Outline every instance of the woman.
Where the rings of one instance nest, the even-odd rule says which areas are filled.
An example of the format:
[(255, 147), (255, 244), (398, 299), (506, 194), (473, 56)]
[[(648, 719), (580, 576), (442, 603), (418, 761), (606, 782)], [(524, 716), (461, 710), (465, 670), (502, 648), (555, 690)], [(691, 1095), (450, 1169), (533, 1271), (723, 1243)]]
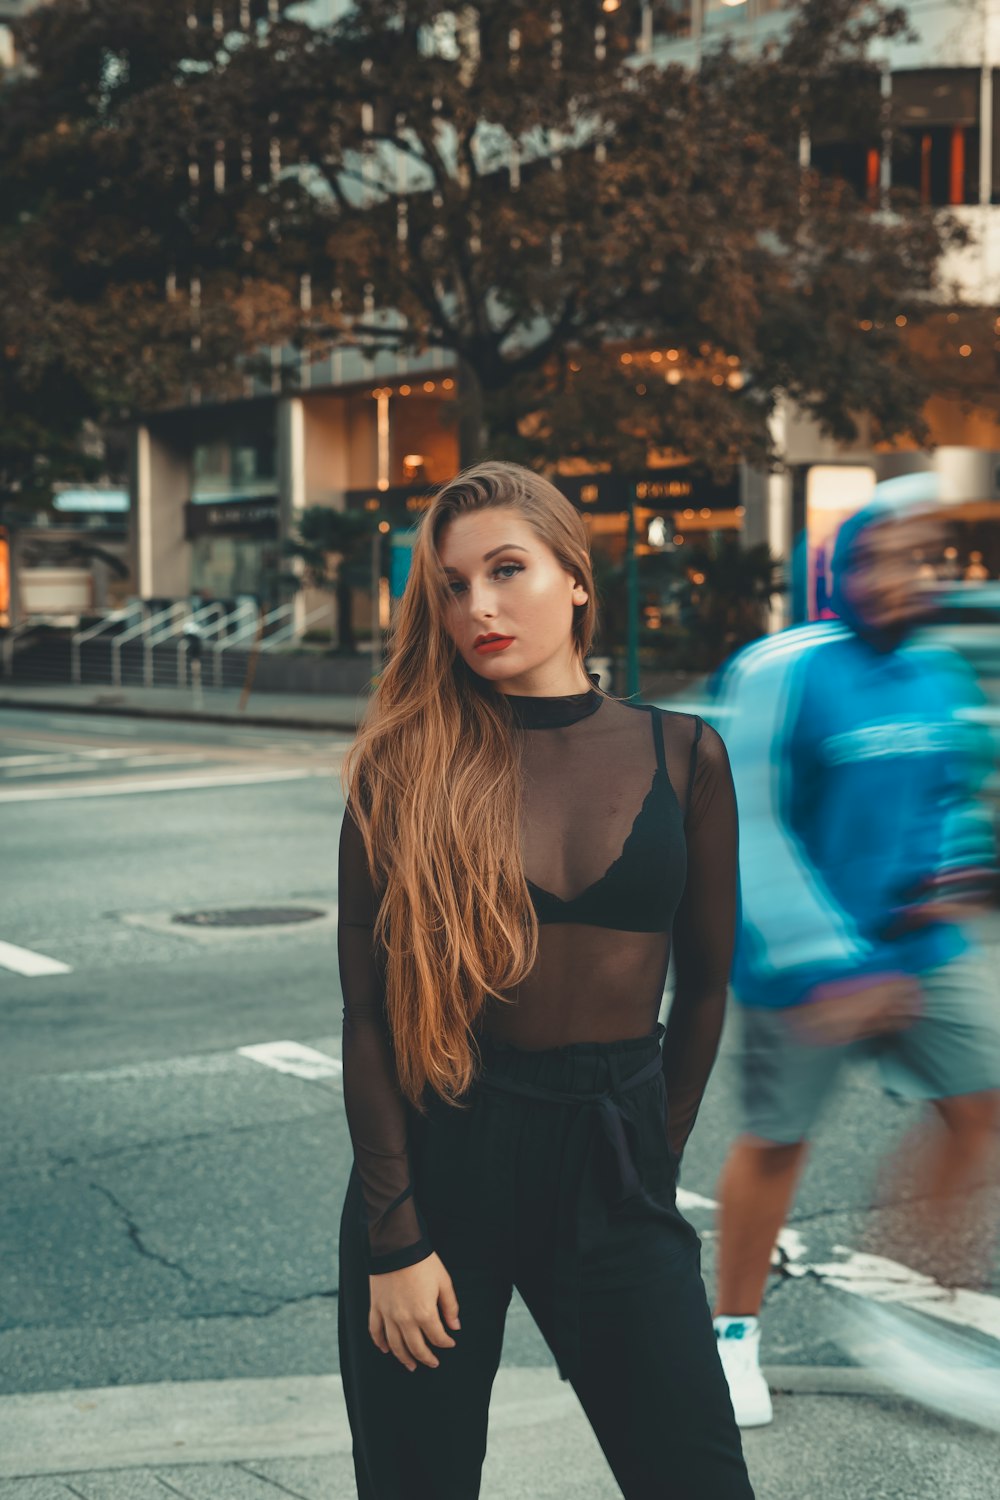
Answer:
[[(424, 515), (381, 683), (342, 772), (348, 803), (341, 832), (338, 947), (344, 1001), (343, 1088), (355, 1159), (341, 1221), (339, 1327), (342, 1372), (360, 1500), (474, 1500), (479, 1491), (491, 1387), (499, 1363), (506, 1310), (516, 1285), (583, 1406), (626, 1500), (753, 1500), (700, 1275), (699, 1239), (675, 1207), (676, 1172), (717, 1051), (735, 930), (737, 825), (729, 763), (720, 737), (697, 717), (616, 701), (583, 669), (596, 621), (593, 578), (583, 518), (548, 481), (513, 464), (483, 463), (442, 488)], [(676, 997), (666, 1029), (657, 1022), (673, 935)]]

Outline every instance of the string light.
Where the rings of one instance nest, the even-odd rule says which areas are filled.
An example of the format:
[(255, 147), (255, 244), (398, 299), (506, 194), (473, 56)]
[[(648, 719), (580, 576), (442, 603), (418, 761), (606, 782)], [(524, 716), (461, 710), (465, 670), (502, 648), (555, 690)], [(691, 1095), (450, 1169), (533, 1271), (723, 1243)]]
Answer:
[(962, 344), (959, 349), (959, 354), (963, 357), (969, 357), (972, 353), (972, 346), (968, 344)]

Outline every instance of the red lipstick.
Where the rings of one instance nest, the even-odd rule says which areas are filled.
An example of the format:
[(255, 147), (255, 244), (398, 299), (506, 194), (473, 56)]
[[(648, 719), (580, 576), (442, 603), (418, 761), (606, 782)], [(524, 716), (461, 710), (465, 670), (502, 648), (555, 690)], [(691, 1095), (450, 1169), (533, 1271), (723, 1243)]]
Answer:
[(474, 646), (475, 651), (484, 654), (491, 653), (503, 650), (512, 643), (514, 638), (499, 636), (492, 634), (479, 637)]

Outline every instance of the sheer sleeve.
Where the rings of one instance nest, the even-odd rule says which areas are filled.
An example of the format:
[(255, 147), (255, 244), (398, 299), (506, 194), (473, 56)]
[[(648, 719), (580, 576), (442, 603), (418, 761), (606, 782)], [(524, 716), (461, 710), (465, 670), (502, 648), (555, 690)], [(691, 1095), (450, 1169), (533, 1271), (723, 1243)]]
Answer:
[(718, 1049), (724, 1017), (738, 909), (738, 824), (734, 786), (725, 744), (715, 729), (695, 718), (685, 810), (687, 873), (685, 888), (673, 922), (675, 989), (663, 1045), (671, 1149), (679, 1156), (692, 1129)]
[(405, 1099), (398, 1086), (390, 1032), (384, 1006), (384, 967), (375, 948), (374, 931), (377, 904), (363, 839), (348, 804), (341, 826), (338, 887), (338, 958), (343, 1001), (343, 1079), (347, 1119), (366, 1209), (371, 1274), (380, 1274), (412, 1265), (433, 1253), (412, 1189)]

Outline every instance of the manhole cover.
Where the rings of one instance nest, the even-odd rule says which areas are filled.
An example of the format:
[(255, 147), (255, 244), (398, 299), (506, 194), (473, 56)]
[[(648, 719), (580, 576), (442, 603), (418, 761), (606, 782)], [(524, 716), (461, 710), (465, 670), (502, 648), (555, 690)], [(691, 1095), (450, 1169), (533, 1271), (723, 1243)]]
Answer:
[(321, 910), (292, 907), (219, 909), (189, 913), (175, 914), (171, 920), (176, 923), (200, 927), (250, 927), (297, 924), (323, 918), (327, 914)]

